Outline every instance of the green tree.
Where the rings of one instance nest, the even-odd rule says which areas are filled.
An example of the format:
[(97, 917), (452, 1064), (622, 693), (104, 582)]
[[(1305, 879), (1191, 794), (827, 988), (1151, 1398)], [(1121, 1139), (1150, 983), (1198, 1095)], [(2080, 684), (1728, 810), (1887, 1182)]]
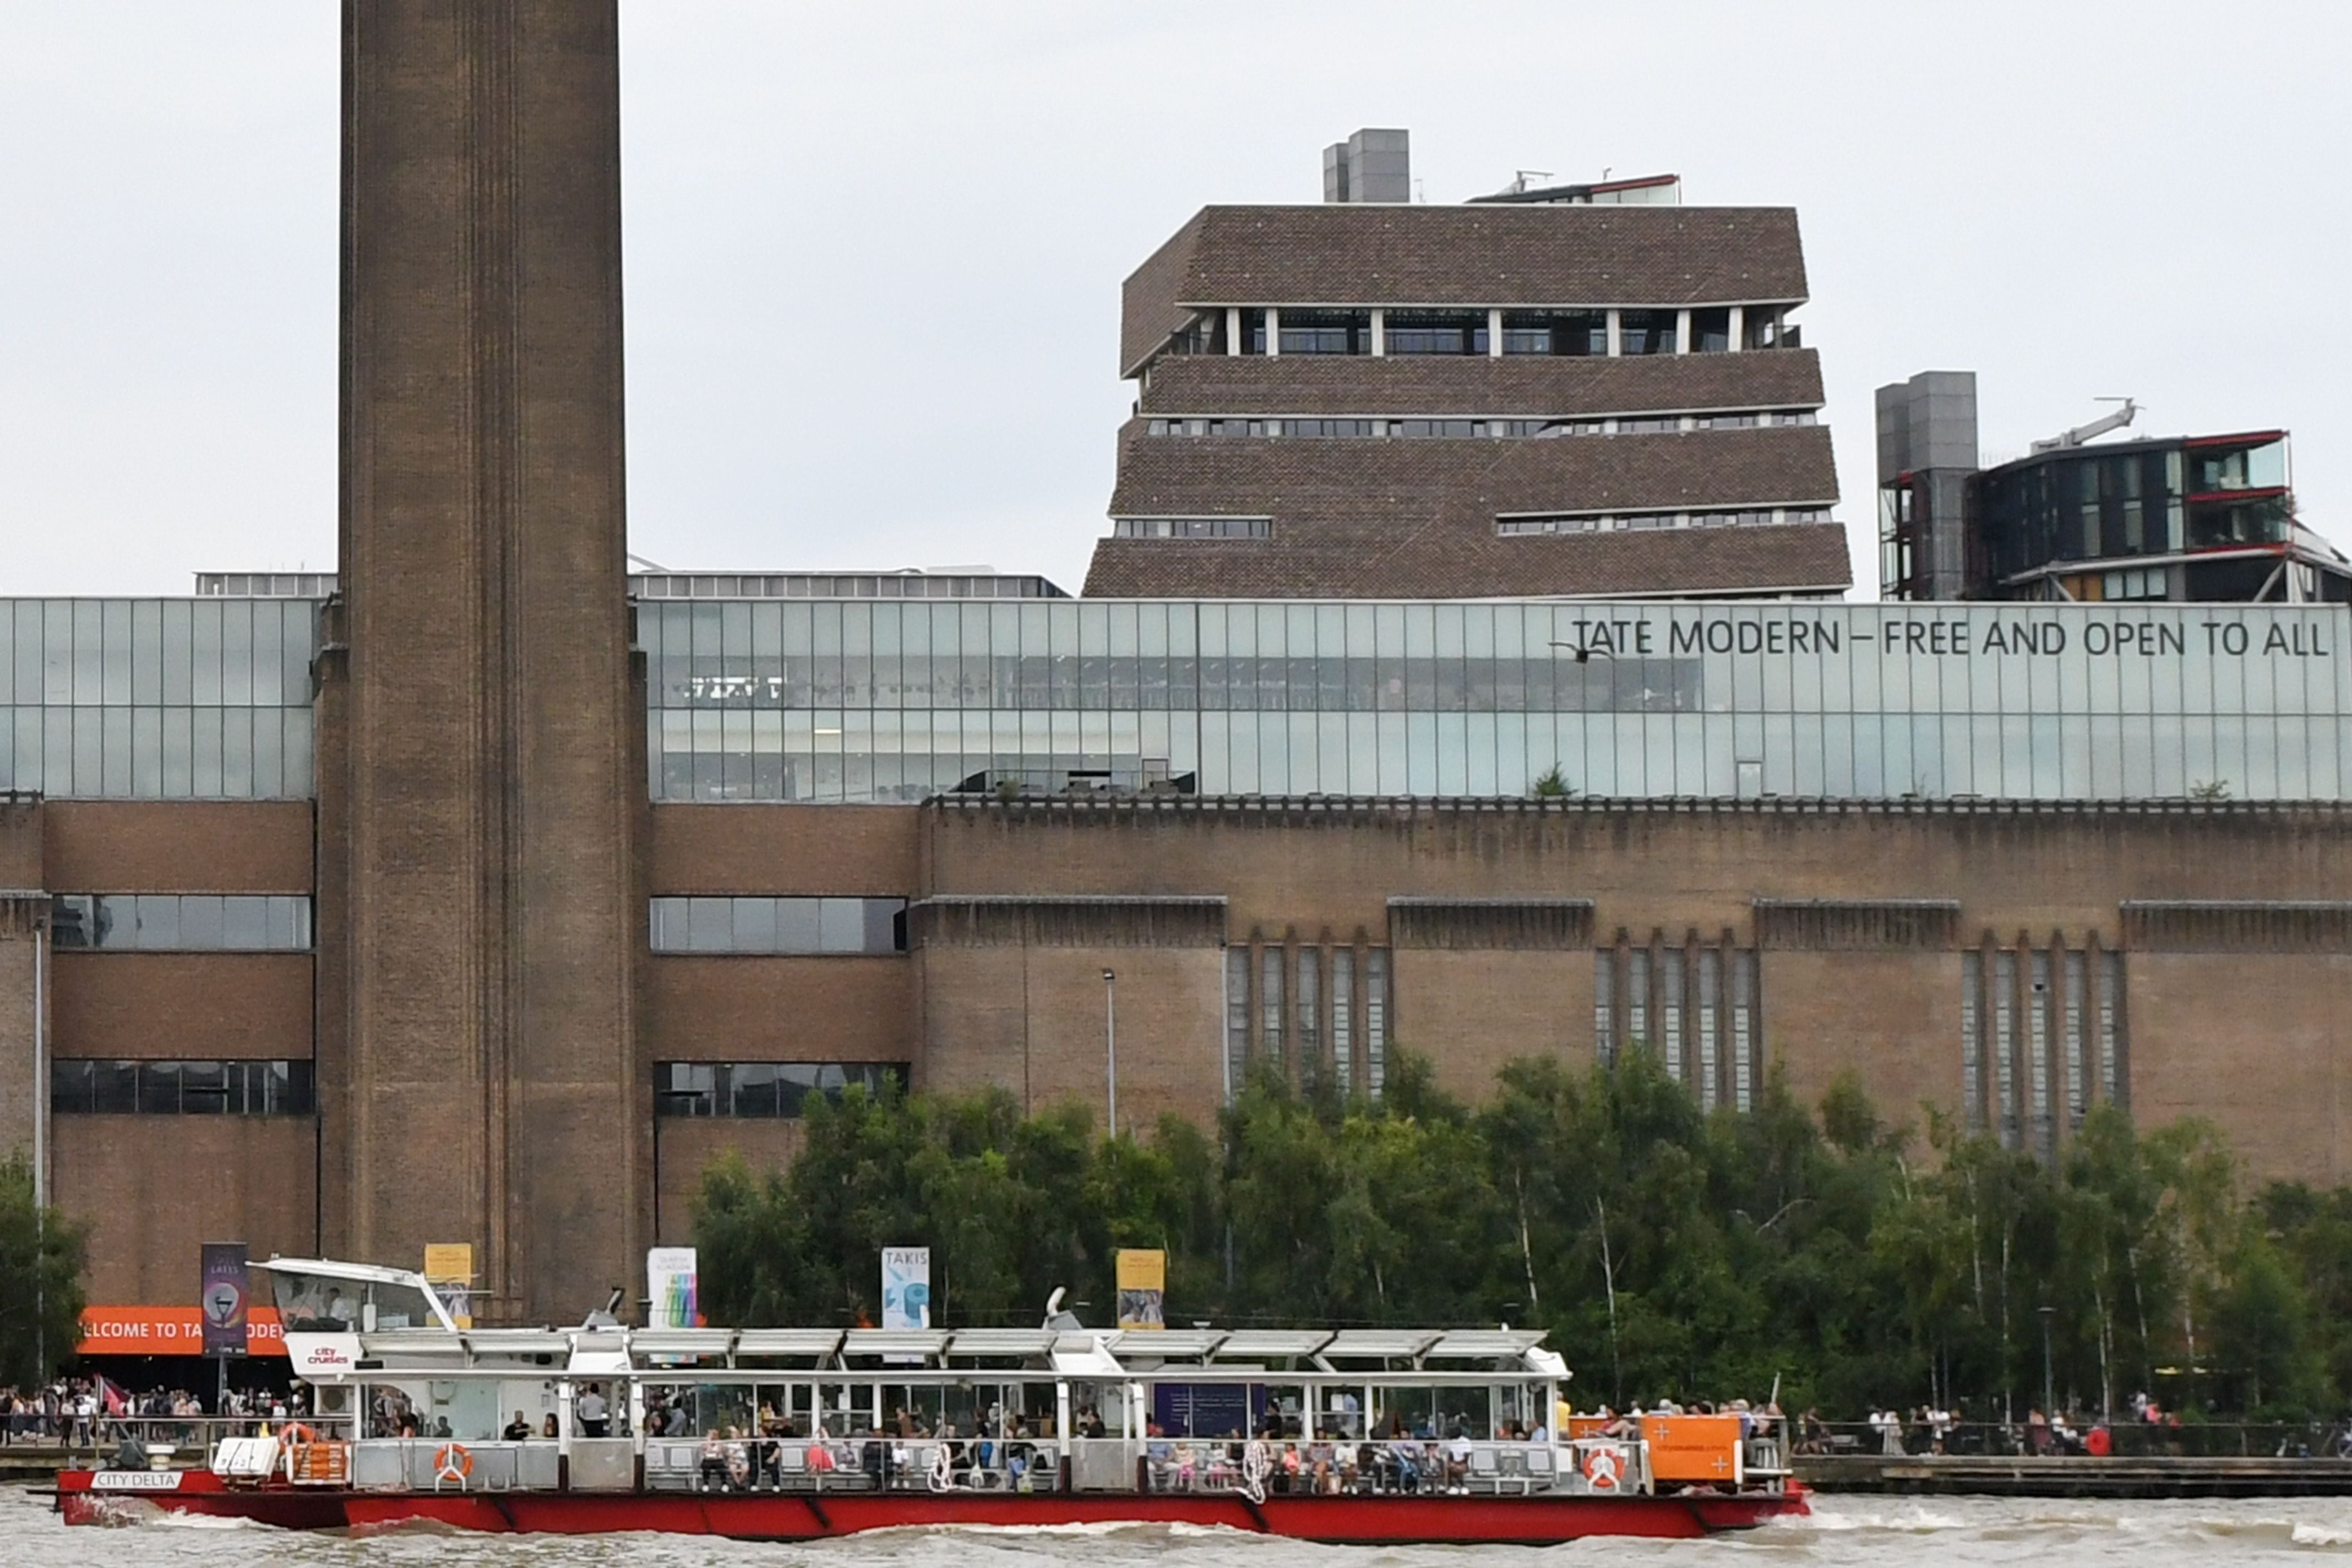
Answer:
[(32, 1166), (21, 1152), (0, 1161), (0, 1385), (26, 1386), (38, 1382), (72, 1359), (84, 1300), (81, 1283), (86, 1250), (85, 1233), (55, 1209), (37, 1206)]
[[(1379, 1100), (1319, 1083), (1305, 1093), (1261, 1068), (1208, 1129), (1173, 1117), (1106, 1140), (1076, 1103), (1024, 1113), (1003, 1092), (913, 1098), (893, 1089), (813, 1102), (790, 1168), (760, 1174), (730, 1157), (706, 1171), (695, 1219), (713, 1319), (849, 1322), (876, 1316), (881, 1247), (931, 1247), (935, 1308), (942, 1323), (1033, 1322), (1056, 1286), (1093, 1321), (1108, 1322), (1119, 1247), (1166, 1251), (1171, 1319), (1318, 1323), (1510, 1323), (1545, 1328), (1591, 1399), (1763, 1397), (1844, 1415), (1926, 1400), (1994, 1417), (2042, 1402), (2044, 1333), (2062, 1404), (2105, 1409), (2130, 1388), (2279, 1415), (2312, 1410), (2352, 1386), (2352, 1194), (2277, 1185), (2242, 1202), (2233, 1155), (2211, 1126), (2186, 1121), (2141, 1135), (2120, 1109), (2092, 1108), (2050, 1163), (1929, 1112), (1923, 1150), (1843, 1076), (1808, 1106), (1774, 1073), (1747, 1110), (1706, 1110), (1667, 1064), (1636, 1046), (1606, 1068), (1545, 1058), (1511, 1062), (1475, 1108), (1444, 1091), (1427, 1059), (1393, 1050)], [(2193, 1369), (2187, 1387), (2155, 1380), (2179, 1365)]]

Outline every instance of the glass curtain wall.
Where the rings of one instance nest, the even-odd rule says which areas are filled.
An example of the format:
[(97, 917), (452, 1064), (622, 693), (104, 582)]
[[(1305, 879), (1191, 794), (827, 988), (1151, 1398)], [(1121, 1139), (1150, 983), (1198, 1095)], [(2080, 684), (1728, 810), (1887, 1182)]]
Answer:
[(36, 791), (58, 798), (307, 798), (313, 794), (310, 675), (318, 605), (310, 599), (0, 599), (0, 789)]
[(2342, 799), (2352, 774), (2344, 606), (1719, 605), (1617, 606), (1559, 603), (1070, 602), (902, 604), (809, 601), (643, 605), (638, 627), (650, 661), (652, 788), (656, 800), (914, 801), (935, 793), (1171, 788), (1205, 795), (1514, 796), (1554, 766), (1581, 796), (2066, 799)]

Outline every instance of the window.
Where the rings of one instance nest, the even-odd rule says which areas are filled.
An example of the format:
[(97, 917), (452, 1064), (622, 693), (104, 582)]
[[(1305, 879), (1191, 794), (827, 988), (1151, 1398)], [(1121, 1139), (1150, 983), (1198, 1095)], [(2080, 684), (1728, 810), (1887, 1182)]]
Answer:
[[(2079, 1128), (2095, 1096), (2122, 1105), (2127, 1092), (2127, 1075), (2121, 1066), (2122, 955), (2104, 951), (2095, 967), (2087, 949), (1996, 949), (1991, 968), (1991, 1037), (1987, 1042), (1980, 1019), (1985, 971), (1980, 953), (1963, 954), (1962, 1086), (1970, 1130), (1982, 1131), (1990, 1120), (2004, 1146), (2053, 1159), (2062, 1128)], [(1993, 1110), (1990, 1118), (1982, 1109), (1989, 1077)], [(1988, 1045), (1994, 1060), (1989, 1076), (1981, 1060)], [(2021, 1028), (2015, 1018), (2020, 1003), (2026, 1008)], [(2021, 1072), (2013, 1054), (2022, 1047)]]
[(1271, 531), (1270, 518), (1115, 518), (1113, 537), (1190, 540), (1204, 539), (1269, 538)]
[(1279, 1070), (1283, 1061), (1285, 951), (1281, 946), (1270, 945), (1262, 948), (1261, 985), (1262, 1019), (1261, 1040), (1265, 1059)]
[(1758, 968), (1753, 950), (1738, 950), (1732, 955), (1733, 987), (1732, 1028), (1733, 1104), (1742, 1114), (1753, 1110), (1754, 1093), (1760, 1077), (1756, 1015)]
[(1662, 1050), (1664, 1068), (1670, 1078), (1681, 1082), (1685, 1074), (1683, 1060), (1685, 989), (1684, 985), (1685, 955), (1682, 950), (1669, 948), (1661, 953), (1660, 985), (1662, 1017)]
[(2077, 950), (2064, 953), (2064, 986), (2060, 1040), (2064, 1059), (2065, 1101), (2069, 1127), (2079, 1128), (2086, 1111), (2086, 1043), (2083, 1032), (2084, 1014), (2085, 955)]
[(1656, 1045), (1649, 1034), (1648, 998), (1650, 973), (1650, 953), (1646, 948), (1635, 948), (1628, 953), (1628, 979), (1626, 1006), (1629, 1043), (1640, 1048), (1654, 1050)]
[(52, 941), (59, 950), (271, 952), (308, 952), (313, 944), (311, 900), (308, 896), (190, 894), (62, 894), (53, 901)]
[(1497, 517), (1496, 524), (1497, 535), (1506, 537), (1616, 531), (1765, 526), (1829, 521), (1828, 510), (1819, 508), (1757, 508), (1686, 511), (1650, 511), (1549, 517)]
[(1228, 1093), (1239, 1088), (1245, 1079), (1247, 1065), (1249, 1010), (1249, 980), (1248, 950), (1244, 947), (1229, 947), (1225, 958), (1225, 1061)]
[(1615, 1057), (1615, 1026), (1614, 1008), (1615, 953), (1613, 948), (1596, 951), (1594, 982), (1594, 1026), (1597, 1060), (1604, 1066), (1612, 1064)]
[(1339, 947), (1331, 953), (1332, 1005), (1331, 1023), (1335, 1086), (1342, 1096), (1354, 1089), (1352, 1009), (1355, 953), (1351, 948)]
[(123, 1114), (309, 1115), (315, 1108), (313, 1063), (309, 1060), (116, 1060), (61, 1058), (51, 1061), (51, 1111), (59, 1114)]
[(1694, 308), (1690, 313), (1691, 353), (1719, 353), (1730, 348), (1730, 311), (1728, 307)]
[(1620, 312), (1620, 353), (1626, 356), (1668, 354), (1677, 353), (1678, 311), (1671, 310), (1626, 310)]
[(1389, 310), (1385, 316), (1385, 352), (1391, 355), (1441, 354), (1460, 355), (1483, 355), (1488, 352), (1486, 314), (1483, 311), (1429, 312)]
[(1378, 1100), (1384, 1087), (1390, 998), (1389, 954), (1387, 949), (1371, 949), (1366, 953), (1364, 1002), (1367, 1042), (1367, 1094)]
[(1318, 1087), (1322, 1070), (1319, 972), (1321, 951), (1316, 947), (1301, 947), (1297, 960), (1297, 1044), (1302, 1082), (1310, 1088)]
[(1983, 1064), (1979, 1009), (1983, 984), (1982, 953), (1972, 949), (1962, 955), (1962, 989), (1960, 1011), (1963, 1115), (1966, 1132), (1973, 1135), (1982, 1131), (1984, 1123)]
[(1285, 309), (1279, 318), (1280, 352), (1284, 354), (1368, 354), (1371, 352), (1370, 310), (1339, 311), (1314, 311)]
[(1712, 1110), (1717, 1101), (1720, 1055), (1718, 1035), (1722, 983), (1720, 950), (1706, 946), (1698, 951), (1698, 1096), (1702, 1110)]
[(814, 1095), (836, 1101), (848, 1088), (858, 1087), (874, 1099), (906, 1089), (911, 1070), (906, 1063), (771, 1062), (701, 1063), (656, 1063), (653, 1071), (656, 1115), (666, 1118), (798, 1119)]
[(667, 897), (651, 900), (651, 946), (656, 952), (789, 954), (887, 954), (907, 951), (905, 899), (800, 897)]
[(1506, 311), (1504, 318), (1503, 351), (1507, 355), (1529, 354), (1580, 356), (1605, 356), (1608, 351), (1606, 314), (1601, 311)]
[(2016, 1148), (2019, 1129), (2014, 1064), (2016, 967), (2014, 952), (2000, 950), (1995, 955), (1992, 1005), (1996, 1101), (2000, 1109), (1998, 1132), (2003, 1147)]
[(2122, 1059), (2126, 1047), (2123, 1031), (2124, 970), (2122, 953), (2107, 950), (2101, 953), (2100, 986), (2097, 1003), (2099, 1046), (2099, 1075), (2102, 1096), (2111, 1103), (2127, 1108), (2129, 1100), (2129, 1079)]
[(2150, 567), (2100, 573), (2101, 598), (2107, 600), (2155, 600), (2168, 598), (2168, 582), (2167, 568)]

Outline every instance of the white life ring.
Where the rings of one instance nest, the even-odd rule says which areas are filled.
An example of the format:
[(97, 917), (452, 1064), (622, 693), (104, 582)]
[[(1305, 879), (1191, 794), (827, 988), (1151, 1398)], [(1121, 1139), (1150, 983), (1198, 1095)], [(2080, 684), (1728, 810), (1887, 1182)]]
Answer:
[(1265, 1495), (1265, 1483), (1272, 1471), (1272, 1456), (1268, 1446), (1264, 1440), (1252, 1440), (1245, 1446), (1242, 1466), (1243, 1490), (1252, 1502), (1263, 1502)]
[(953, 1465), (950, 1445), (944, 1440), (935, 1447), (928, 1476), (929, 1489), (935, 1492), (943, 1492), (951, 1489), (953, 1485)]
[(1620, 1446), (1613, 1444), (1597, 1444), (1586, 1447), (1580, 1468), (1589, 1486), (1595, 1491), (1613, 1491), (1620, 1488), (1624, 1463), (1624, 1452)]

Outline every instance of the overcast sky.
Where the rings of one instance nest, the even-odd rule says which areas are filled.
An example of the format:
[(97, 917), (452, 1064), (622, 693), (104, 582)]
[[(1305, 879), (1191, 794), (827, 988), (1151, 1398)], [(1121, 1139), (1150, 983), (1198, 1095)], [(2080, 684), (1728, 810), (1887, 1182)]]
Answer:
[[(887, 567), (983, 563), (1078, 584), (1110, 490), (1114, 432), (1132, 393), (1115, 378), (1119, 280), (1202, 204), (1318, 200), (1320, 147), (1361, 125), (1407, 126), (1425, 199), (1450, 203), (1538, 168), (1563, 181), (1675, 171), (1691, 201), (1799, 208), (1814, 298), (1797, 318), (1823, 359), (1860, 597), (1874, 597), (1872, 387), (1926, 367), (1977, 370), (1988, 462), (2099, 412), (2097, 395), (2137, 396), (2150, 434), (2287, 426), (2305, 521), (2352, 541), (2352, 300), (2346, 289), (2352, 5), (2216, 3), (1487, 4), (783, 4), (777, 0), (623, 0), (631, 548), (673, 567)], [(338, 14), (326, 0), (0, 0), (0, 593), (185, 593), (194, 570), (329, 566), (334, 550)]]

